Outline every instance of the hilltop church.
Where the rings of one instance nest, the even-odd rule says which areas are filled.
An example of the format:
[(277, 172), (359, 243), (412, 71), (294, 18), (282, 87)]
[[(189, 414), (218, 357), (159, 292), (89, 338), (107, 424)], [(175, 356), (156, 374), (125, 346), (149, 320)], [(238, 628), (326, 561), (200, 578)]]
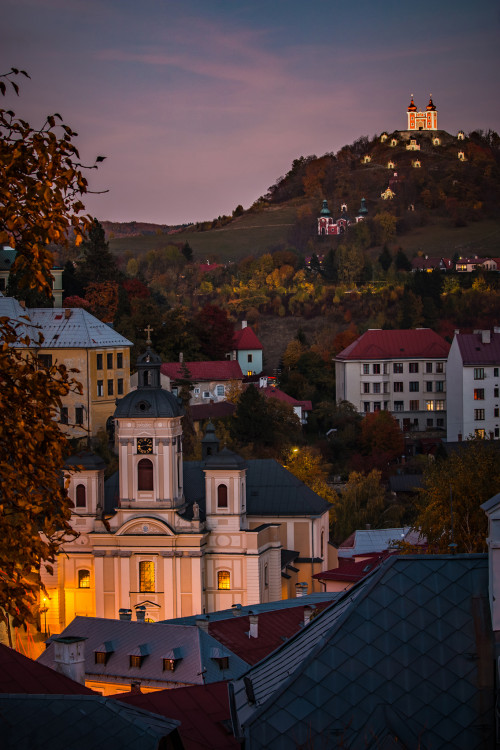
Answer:
[(71, 458), (66, 465), (70, 477), (68, 492), (73, 505), (71, 524), (79, 536), (65, 544), (52, 573), (42, 573), (47, 592), (41, 602), (51, 633), (59, 632), (77, 615), (113, 618), (135, 616), (156, 621), (295, 596), (295, 585), (312, 590), (318, 585), (312, 576), (328, 565), (329, 504), (272, 459), (246, 461), (220, 444), (210, 423), (203, 440), (201, 462), (184, 462), (182, 448), (182, 410), (176, 397), (160, 385), (161, 359), (150, 348), (137, 360), (138, 387), (117, 401), (114, 419), (119, 461), (119, 472), (104, 482), (105, 462), (89, 452)]

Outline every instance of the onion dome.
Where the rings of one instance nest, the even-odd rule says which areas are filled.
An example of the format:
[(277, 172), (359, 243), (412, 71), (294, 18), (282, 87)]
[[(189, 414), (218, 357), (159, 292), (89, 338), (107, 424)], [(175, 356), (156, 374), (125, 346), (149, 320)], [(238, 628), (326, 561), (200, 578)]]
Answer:
[(412, 94), (410, 104), (408, 107), (408, 112), (417, 111), (417, 108), (414, 102), (413, 96)]
[(430, 95), (429, 103), (428, 104), (426, 108), (427, 111), (436, 111), (436, 108), (432, 100), (432, 95)]
[(328, 208), (328, 205), (327, 200), (323, 200), (322, 208), (320, 212), (320, 216), (331, 216), (331, 212)]
[(364, 217), (368, 214), (368, 210), (366, 204), (366, 199), (363, 197), (361, 201), (360, 207), (358, 211), (358, 216), (360, 216)]
[(173, 418), (182, 416), (183, 410), (180, 401), (170, 392), (161, 387), (160, 378), (161, 359), (149, 346), (145, 353), (137, 359), (138, 383), (137, 389), (130, 392), (121, 399), (117, 399), (114, 418), (132, 417), (143, 418)]

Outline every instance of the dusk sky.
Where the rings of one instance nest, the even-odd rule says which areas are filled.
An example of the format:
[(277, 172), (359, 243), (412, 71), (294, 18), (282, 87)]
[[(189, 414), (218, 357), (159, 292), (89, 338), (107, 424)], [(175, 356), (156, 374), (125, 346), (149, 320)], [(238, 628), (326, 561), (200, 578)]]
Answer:
[(500, 7), (497, 0), (422, 0), (418, 2), (314, 0), (231, 0), (3, 0), (1, 22), (2, 73), (14, 66), (28, 71), (32, 80), (22, 79), (20, 98), (11, 93), (1, 102), (32, 124), (41, 123), (46, 115), (57, 111), (79, 135), (77, 142), (83, 160), (91, 164), (98, 154), (108, 157), (99, 170), (89, 174), (91, 188), (110, 192), (85, 198), (87, 210), (101, 220), (154, 222), (168, 224), (211, 219), (231, 212), (240, 203), (247, 209), (300, 156), (335, 151), (362, 136), (406, 128), (406, 111), (412, 92), (418, 107), (425, 108), (430, 92), (438, 109), (438, 126), (451, 133), (480, 129), (500, 131), (500, 99), (498, 88), (500, 65)]

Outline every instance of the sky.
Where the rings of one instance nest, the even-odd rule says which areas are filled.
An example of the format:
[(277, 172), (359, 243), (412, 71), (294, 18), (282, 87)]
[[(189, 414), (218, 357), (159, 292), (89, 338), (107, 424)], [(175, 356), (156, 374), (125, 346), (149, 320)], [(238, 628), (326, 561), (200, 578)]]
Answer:
[(412, 93), (419, 108), (425, 108), (431, 93), (438, 112), (438, 127), (452, 133), (479, 129), (500, 131), (500, 98), (498, 88), (500, 65), (500, 6), (497, 0), (418, 0), (384, 0), (306, 0), (82, 0), (3, 0), (0, 26), (1, 74), (14, 67), (26, 70), (32, 79), (22, 79), (19, 99), (11, 91), (1, 104), (32, 124), (41, 124), (47, 115), (56, 112), (79, 134), (76, 140), (83, 162), (93, 165), (96, 155), (107, 156), (99, 169), (88, 173), (90, 188), (96, 193), (85, 197), (86, 210), (100, 220), (174, 224), (208, 220), (232, 212), (239, 203), (248, 208), (301, 156), (334, 152), (360, 137), (406, 128), (406, 112)]

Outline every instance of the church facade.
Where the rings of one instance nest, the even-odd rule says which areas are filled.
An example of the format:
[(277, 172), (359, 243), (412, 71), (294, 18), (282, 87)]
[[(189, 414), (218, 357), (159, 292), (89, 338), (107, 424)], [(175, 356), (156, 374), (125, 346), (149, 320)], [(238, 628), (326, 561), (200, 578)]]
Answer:
[(434, 104), (431, 95), (425, 111), (418, 111), (418, 109), (414, 102), (413, 94), (407, 110), (408, 126), (408, 131), (423, 130), (437, 130), (437, 110)]
[(329, 505), (274, 460), (244, 461), (241, 457), (221, 446), (210, 423), (204, 436), (202, 462), (183, 462), (181, 406), (173, 394), (160, 387), (160, 359), (149, 349), (138, 361), (138, 388), (117, 401), (115, 416), (115, 438), (119, 459), (119, 472), (104, 482), (104, 461), (89, 453), (68, 460), (69, 495), (73, 504), (72, 525), (79, 536), (65, 544), (52, 573), (43, 573), (47, 591), (41, 604), (47, 609), (47, 622), (52, 633), (60, 632), (76, 615), (112, 618), (137, 616), (156, 621), (278, 599), (295, 594), (295, 583), (306, 583), (311, 591), (318, 585), (312, 577), (327, 565)]

